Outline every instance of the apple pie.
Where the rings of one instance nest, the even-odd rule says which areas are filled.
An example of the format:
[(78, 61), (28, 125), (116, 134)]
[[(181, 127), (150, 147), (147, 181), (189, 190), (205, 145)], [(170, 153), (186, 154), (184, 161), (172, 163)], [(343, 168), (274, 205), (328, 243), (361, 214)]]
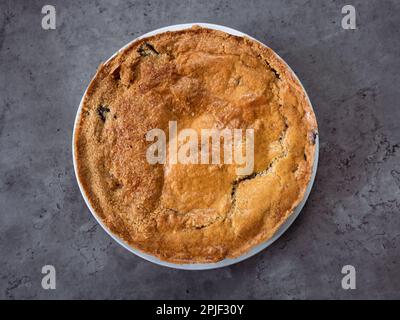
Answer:
[[(76, 124), (74, 146), (78, 180), (95, 213), (112, 232), (132, 247), (162, 260), (177, 263), (207, 263), (240, 256), (255, 246), (271, 238), (277, 230), (288, 218), (302, 199), (311, 178), (316, 146), (317, 126), (314, 113), (302, 86), (289, 68), (272, 50), (253, 40), (202, 27), (194, 27), (186, 30), (162, 33), (135, 41), (100, 66), (85, 94)], [(224, 141), (230, 140), (224, 136), (215, 144), (211, 140), (204, 162), (200, 150), (205, 145), (199, 133), (207, 129), (213, 132), (243, 132), (242, 139), (232, 144), (253, 163), (245, 174), (237, 169), (246, 165), (235, 161), (235, 157), (224, 157)], [(192, 154), (188, 161), (172, 161), (172, 147), (185, 156), (187, 152), (178, 149), (189, 143), (179, 134), (186, 129), (190, 140), (194, 134), (199, 139), (190, 141)], [(154, 154), (156, 161), (149, 161), (149, 150), (157, 141), (148, 138), (153, 129), (165, 134), (163, 144)], [(171, 139), (171, 122), (178, 138)], [(253, 147), (252, 153), (243, 146), (251, 142)], [(244, 135), (245, 130), (252, 130), (252, 139)], [(221, 146), (213, 161), (214, 146)]]

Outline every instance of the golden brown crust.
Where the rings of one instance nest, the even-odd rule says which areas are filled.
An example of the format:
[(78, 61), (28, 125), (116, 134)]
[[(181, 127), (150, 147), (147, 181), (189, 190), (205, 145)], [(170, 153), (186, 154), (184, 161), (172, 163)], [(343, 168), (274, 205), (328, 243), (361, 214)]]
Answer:
[[(187, 30), (164, 33), (134, 42), (99, 68), (86, 93), (75, 131), (75, 156), (78, 178), (93, 208), (109, 229), (132, 246), (167, 261), (178, 263), (213, 262), (239, 256), (254, 246), (270, 238), (294, 210), (303, 197), (311, 176), (317, 130), (315, 116), (301, 86), (283, 61), (271, 50), (252, 40), (209, 29), (195, 27)], [(176, 120), (180, 129), (187, 128), (253, 128), (255, 133), (254, 166), (255, 173), (246, 177), (236, 176), (235, 165), (149, 164), (146, 160), (146, 149), (152, 143), (145, 140), (145, 133), (157, 127), (168, 132), (168, 121)]]

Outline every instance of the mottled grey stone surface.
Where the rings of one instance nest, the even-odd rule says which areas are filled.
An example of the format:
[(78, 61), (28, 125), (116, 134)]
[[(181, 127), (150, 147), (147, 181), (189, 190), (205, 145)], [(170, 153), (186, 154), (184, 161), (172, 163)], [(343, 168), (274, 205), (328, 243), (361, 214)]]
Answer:
[[(400, 96), (399, 91), (400, 71), (400, 5), (398, 1), (350, 1), (357, 9), (357, 30), (342, 30), (341, 25), (341, 7), (349, 1), (123, 1), (3, 1), (0, 7), (0, 298), (145, 298), (216, 298), (283, 299), (304, 298), (400, 298)], [(313, 191), (306, 206), (292, 227), (270, 248), (242, 263), (219, 270), (196, 272), (174, 270), (154, 265), (135, 256), (119, 246), (99, 227), (83, 202), (74, 176), (71, 153), (71, 140), (74, 117), (81, 97), (98, 64), (136, 36), (162, 26), (193, 21), (216, 23), (239, 29), (266, 43), (285, 59), (302, 80), (315, 108), (320, 128), (320, 163)], [(41, 7), (50, 3), (57, 8), (57, 30), (45, 31), (41, 28)], [(357, 289), (345, 291), (341, 287), (341, 267), (350, 263), (357, 268)], [(46, 264), (55, 265), (57, 272), (57, 290), (41, 289), (41, 267)]]

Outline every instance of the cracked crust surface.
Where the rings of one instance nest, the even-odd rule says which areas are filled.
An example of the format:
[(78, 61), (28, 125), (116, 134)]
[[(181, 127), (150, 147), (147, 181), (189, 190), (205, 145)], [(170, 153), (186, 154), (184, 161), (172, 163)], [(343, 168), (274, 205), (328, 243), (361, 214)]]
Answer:
[[(109, 229), (133, 247), (166, 261), (181, 263), (216, 262), (227, 257), (234, 258), (244, 253), (254, 246), (272, 237), (275, 232), (286, 220), (303, 197), (311, 176), (317, 130), (315, 116), (301, 86), (286, 65), (269, 49), (252, 40), (204, 28), (195, 27), (184, 31), (168, 32), (137, 41), (100, 66), (86, 93), (75, 131), (75, 152), (78, 178), (91, 205)], [(234, 164), (217, 165), (195, 164), (149, 164), (146, 160), (146, 151), (151, 142), (146, 142), (145, 135), (150, 129), (158, 128), (168, 132), (168, 121), (177, 121), (179, 129), (190, 128), (197, 129), (254, 129), (254, 173), (248, 176), (237, 176)]]

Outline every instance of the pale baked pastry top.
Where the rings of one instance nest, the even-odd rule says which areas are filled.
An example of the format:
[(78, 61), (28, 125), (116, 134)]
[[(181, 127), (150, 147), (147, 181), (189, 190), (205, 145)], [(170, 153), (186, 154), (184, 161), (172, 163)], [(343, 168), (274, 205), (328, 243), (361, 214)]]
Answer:
[[(285, 64), (269, 49), (252, 40), (209, 29), (196, 27), (185, 31), (168, 32), (137, 41), (100, 66), (86, 93), (75, 131), (75, 156), (78, 178), (93, 209), (110, 230), (133, 247), (167, 261), (178, 263), (216, 262), (227, 257), (234, 258), (271, 237), (290, 215), (302, 199), (311, 176), (317, 131), (315, 116), (300, 84)], [(168, 133), (168, 121), (177, 121), (179, 128), (223, 128), (254, 129), (254, 174), (238, 177), (235, 164), (214, 165), (210, 164), (149, 164), (146, 159), (146, 151), (151, 142), (146, 141), (145, 136), (150, 129), (159, 128)]]

